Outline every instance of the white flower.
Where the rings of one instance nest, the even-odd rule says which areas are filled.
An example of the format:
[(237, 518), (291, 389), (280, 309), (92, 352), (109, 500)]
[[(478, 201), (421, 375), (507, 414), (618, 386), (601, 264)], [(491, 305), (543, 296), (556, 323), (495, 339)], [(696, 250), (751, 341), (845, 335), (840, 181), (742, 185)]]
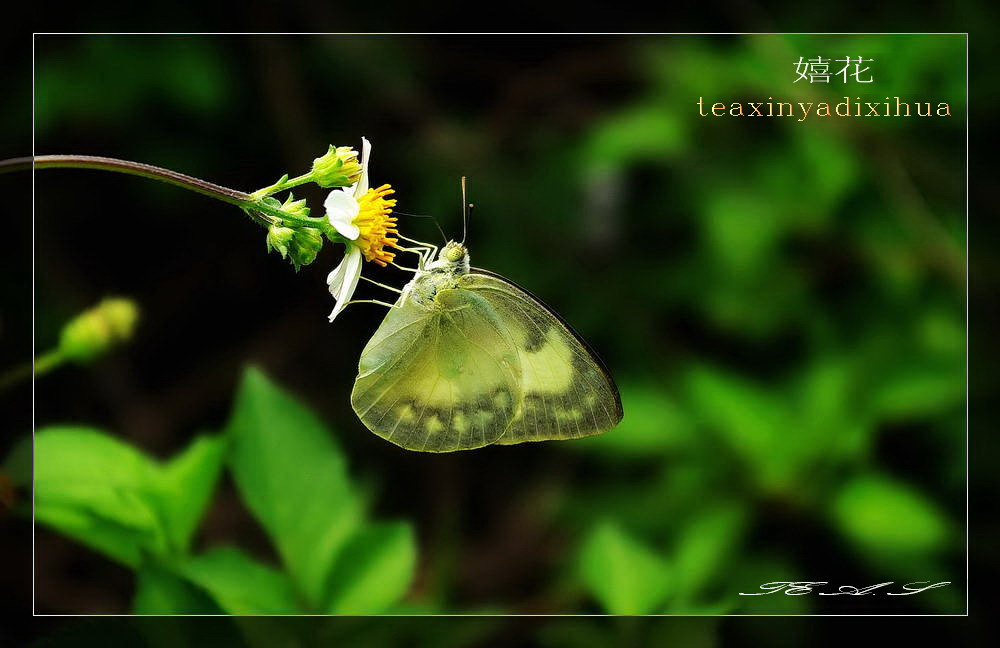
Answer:
[(369, 188), (368, 169), (371, 147), (369, 140), (362, 138), (361, 172), (359, 180), (352, 186), (331, 191), (324, 203), (328, 220), (338, 233), (347, 240), (347, 248), (343, 260), (328, 276), (327, 280), (330, 291), (337, 302), (329, 317), (331, 322), (344, 309), (353, 295), (360, 277), (363, 258), (383, 266), (394, 258), (394, 253), (387, 251), (385, 247), (396, 247), (397, 239), (390, 236), (397, 233), (395, 228), (396, 218), (389, 216), (397, 201), (386, 197), (394, 193), (389, 184), (373, 189)]
[(359, 180), (351, 186), (338, 189), (331, 191), (324, 203), (329, 222), (340, 234), (350, 241), (356, 240), (360, 234), (360, 229), (353, 222), (360, 212), (360, 199), (369, 189), (368, 172), (368, 165), (371, 149), (370, 143), (366, 138), (362, 138), (361, 172)]

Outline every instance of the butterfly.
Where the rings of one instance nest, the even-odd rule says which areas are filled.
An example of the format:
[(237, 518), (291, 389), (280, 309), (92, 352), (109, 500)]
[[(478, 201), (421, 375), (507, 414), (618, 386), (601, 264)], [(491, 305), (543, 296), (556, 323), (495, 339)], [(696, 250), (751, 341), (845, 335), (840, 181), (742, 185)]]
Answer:
[(534, 295), (498, 274), (469, 266), (469, 252), (462, 242), (448, 241), (434, 261), (432, 250), (422, 257), (418, 269), (363, 350), (350, 401), (358, 417), (375, 434), (403, 448), (414, 451), (447, 452), (533, 441), (580, 438), (610, 430), (622, 420), (623, 412), (619, 391), (607, 368), (585, 341), (554, 311)]

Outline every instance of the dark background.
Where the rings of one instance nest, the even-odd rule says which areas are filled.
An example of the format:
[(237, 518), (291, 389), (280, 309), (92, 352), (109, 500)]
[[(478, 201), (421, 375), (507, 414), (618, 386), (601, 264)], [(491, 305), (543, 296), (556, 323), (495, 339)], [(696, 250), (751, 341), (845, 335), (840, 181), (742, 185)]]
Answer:
[[(579, 448), (556, 444), (437, 456), (413, 455), (387, 445), (359, 425), (346, 403), (359, 351), (382, 314), (355, 306), (331, 326), (324, 277), (338, 259), (331, 248), (298, 274), (264, 249), (263, 233), (231, 207), (152, 182), (96, 172), (52, 171), (36, 176), (36, 339), (39, 351), (54, 341), (64, 320), (108, 294), (132, 295), (144, 311), (137, 336), (128, 347), (89, 368), (67, 368), (37, 383), (37, 423), (80, 421), (101, 425), (158, 457), (174, 453), (197, 431), (222, 425), (242, 366), (255, 362), (321, 412), (347, 450), (355, 473), (372, 482), (380, 512), (416, 522), (424, 551), (414, 595), (455, 611), (490, 605), (512, 612), (601, 611), (573, 580), (570, 558), (593, 520), (614, 516), (650, 543), (669, 546), (682, 518), (709, 498), (745, 510), (744, 551), (721, 566), (730, 575), (769, 561), (807, 577), (869, 583), (905, 577), (838, 526), (832, 503), (851, 480), (872, 475), (899, 483), (940, 517), (949, 538), (920, 557), (955, 581), (954, 597), (911, 597), (884, 612), (963, 612), (964, 410), (964, 108), (962, 39), (870, 39), (879, 88), (849, 93), (951, 103), (954, 117), (919, 122), (724, 120), (697, 117), (696, 97), (725, 101), (794, 97), (790, 60), (822, 50), (858, 49), (854, 40), (769, 37), (377, 37), (309, 38), (251, 37), (41, 37), (36, 43), (36, 151), (100, 154), (154, 163), (247, 191), (304, 169), (328, 144), (351, 145), (363, 134), (375, 143), (373, 176), (396, 187), (402, 211), (434, 214), (450, 234), (460, 229), (457, 177), (470, 175), (476, 209), (469, 240), (474, 262), (527, 286), (561, 312), (602, 355), (622, 387), (627, 423), (606, 438)], [(131, 590), (130, 573), (43, 529), (37, 530), (37, 612), (127, 612)], [(228, 487), (213, 507), (201, 542), (238, 538), (254, 551), (267, 553), (265, 541)], [(833, 421), (815, 443), (835, 443), (849, 427), (857, 436), (847, 449), (790, 451), (781, 439), (820, 420)], [(781, 412), (757, 425), (758, 445), (728, 433), (761, 407)], [(845, 612), (838, 596), (782, 611)], [(403, 220), (404, 232), (432, 241), (437, 233), (426, 219)], [(3, 334), (24, 328), (23, 312), (7, 311)], [(825, 394), (834, 402), (826, 412), (810, 407)], [(6, 364), (23, 359), (5, 345)], [(31, 392), (6, 394), (7, 406)], [(305, 193), (316, 208), (323, 195)]]

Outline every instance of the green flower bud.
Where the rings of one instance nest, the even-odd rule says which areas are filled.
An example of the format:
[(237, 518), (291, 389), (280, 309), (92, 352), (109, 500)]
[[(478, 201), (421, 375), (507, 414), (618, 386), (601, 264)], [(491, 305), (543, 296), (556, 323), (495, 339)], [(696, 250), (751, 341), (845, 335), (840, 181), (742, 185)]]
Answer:
[(322, 234), (319, 230), (311, 228), (295, 229), (289, 248), (290, 258), (297, 271), (302, 266), (312, 263), (316, 257), (323, 244), (323, 238)]
[(350, 147), (340, 147), (336, 148), (330, 145), (328, 152), (322, 156), (314, 160), (312, 170), (312, 178), (315, 183), (324, 188), (349, 186), (360, 179), (362, 172), (362, 168), (358, 160), (358, 152)]
[(90, 361), (105, 352), (114, 345), (127, 341), (131, 336), (138, 317), (138, 307), (132, 300), (121, 298), (106, 298), (95, 307), (82, 313), (65, 325), (60, 336), (59, 352), (68, 359), (80, 362)]
[(284, 211), (298, 217), (305, 218), (309, 216), (310, 210), (306, 205), (307, 201), (304, 199), (298, 201), (294, 200), (294, 195), (290, 193), (287, 200), (279, 207)]
[(286, 258), (289, 251), (289, 247), (295, 232), (292, 228), (277, 226), (269, 227), (266, 239), (268, 250), (273, 250), (279, 252), (283, 258)]

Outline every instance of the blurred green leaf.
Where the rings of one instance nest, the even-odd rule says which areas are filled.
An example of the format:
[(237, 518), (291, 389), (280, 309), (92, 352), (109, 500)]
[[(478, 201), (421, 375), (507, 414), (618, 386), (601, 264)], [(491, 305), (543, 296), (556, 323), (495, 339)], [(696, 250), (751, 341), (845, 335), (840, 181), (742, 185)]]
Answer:
[(146, 547), (156, 544), (154, 528), (144, 529), (118, 523), (90, 509), (83, 503), (61, 504), (41, 498), (36, 498), (36, 520), (78, 541), (84, 545), (118, 562), (134, 568), (139, 566), (143, 560)]
[[(38, 70), (36, 112), (39, 127), (47, 131), (74, 123), (105, 124), (127, 120), (160, 103), (185, 114), (203, 117), (220, 109), (232, 95), (231, 76), (222, 60), (212, 55), (215, 45), (208, 39), (186, 39), (175, 41), (150, 39), (124, 40), (109, 36), (97, 36), (82, 40), (82, 51), (72, 57), (50, 57)], [(113, 69), (115, 74), (104, 74), (97, 71)], [(148, 75), (150, 69), (157, 69), (160, 74)]]
[(606, 611), (613, 614), (642, 614), (652, 612), (669, 594), (671, 586), (671, 571), (666, 561), (653, 551), (630, 536), (614, 522), (606, 521), (595, 526), (583, 542), (580, 557), (580, 574), (583, 582)]
[(389, 523), (371, 524), (352, 537), (341, 553), (331, 574), (331, 592), (328, 612), (335, 614), (375, 614), (385, 611), (404, 596), (414, 576), (417, 554), (413, 531), (408, 523)]
[(848, 539), (869, 555), (902, 554), (925, 554), (941, 550), (949, 540), (949, 524), (940, 510), (922, 494), (906, 484), (882, 475), (872, 474), (859, 476), (848, 481), (835, 497), (832, 508), (832, 515), (837, 526)]
[(222, 611), (205, 593), (171, 571), (156, 564), (145, 564), (136, 574), (136, 591), (133, 598), (133, 614), (198, 614), (221, 613)]
[(675, 585), (675, 595), (667, 611), (673, 613), (702, 608), (692, 606), (692, 602), (700, 602), (707, 586), (724, 573), (741, 544), (748, 512), (736, 501), (704, 505), (679, 533), (676, 545), (671, 555)]
[[(798, 131), (795, 137), (789, 139), (791, 144), (797, 148), (796, 157), (785, 156), (787, 163), (794, 166), (797, 175), (795, 188), (799, 190), (797, 207), (800, 217), (796, 219), (796, 223), (808, 225), (826, 225), (835, 211), (838, 202), (855, 186), (862, 171), (861, 162), (850, 142), (836, 133), (818, 129)], [(774, 186), (775, 195), (780, 195), (781, 187)]]
[[(837, 354), (817, 354), (804, 367), (781, 380), (763, 384), (729, 371), (708, 366), (695, 366), (688, 372), (687, 391), (691, 403), (701, 422), (721, 437), (726, 444), (747, 466), (755, 484), (765, 492), (782, 494), (800, 499), (819, 491), (826, 485), (816, 477), (826, 475), (829, 471), (817, 472), (820, 467), (830, 469), (865, 455), (872, 429), (857, 386), (859, 374), (852, 363)], [(801, 485), (800, 476), (813, 474), (805, 489)]]
[(782, 235), (782, 225), (781, 218), (774, 206), (769, 204), (763, 196), (753, 190), (731, 187), (722, 189), (715, 187), (705, 197), (705, 213), (700, 222), (705, 231), (706, 245), (722, 268), (738, 277), (751, 277), (757, 275), (774, 258), (774, 250)]
[(256, 369), (250, 368), (245, 372), (227, 429), (231, 442), (231, 465), (237, 486), (246, 504), (273, 540), (284, 564), (309, 603), (318, 608), (323, 602), (326, 579), (337, 555), (359, 526), (364, 505), (349, 481), (345, 460), (325, 426), (306, 408)]
[(179, 570), (191, 582), (204, 589), (224, 611), (230, 614), (276, 614), (302, 612), (302, 606), (296, 599), (292, 584), (284, 574), (272, 568), (257, 562), (235, 547), (218, 547), (189, 560)]
[(966, 388), (964, 366), (957, 363), (911, 362), (899, 361), (891, 370), (872, 397), (872, 406), (876, 415), (883, 420), (903, 420), (927, 417), (960, 405), (964, 401)]
[(918, 323), (918, 335), (921, 345), (928, 353), (940, 358), (954, 360), (961, 359), (964, 354), (966, 339), (966, 329), (960, 313), (956, 313), (949, 309), (938, 307), (927, 311)]
[(656, 105), (640, 105), (617, 114), (594, 128), (584, 143), (581, 155), (585, 175), (588, 177), (642, 161), (663, 162), (685, 146), (685, 133), (677, 116)]
[(195, 528), (211, 498), (222, 464), (223, 440), (207, 436), (197, 439), (175, 459), (163, 465), (110, 435), (85, 427), (59, 426), (38, 430), (35, 441), (36, 509), (37, 519), (130, 566), (137, 567), (146, 553), (163, 558), (184, 555)]
[(163, 553), (168, 543), (158, 517), (156, 485), (158, 466), (135, 449), (97, 430), (80, 426), (58, 426), (40, 429), (35, 436), (35, 518), (126, 565), (137, 566), (144, 551)]
[(789, 454), (788, 435), (795, 431), (789, 413), (776, 395), (745, 379), (707, 366), (698, 366), (689, 373), (687, 384), (690, 399), (701, 421), (722, 437), (725, 441), (748, 465), (757, 481), (765, 490), (783, 490), (790, 482), (795, 463)]
[(868, 450), (874, 427), (861, 404), (864, 395), (858, 386), (859, 376), (857, 367), (844, 354), (825, 352), (814, 354), (808, 365), (791, 376), (786, 402), (794, 409), (796, 424), (787, 441), (789, 447), (796, 447), (803, 462), (823, 463), (829, 466), (863, 457)]
[(203, 436), (197, 438), (181, 453), (163, 467), (161, 482), (162, 486), (161, 498), (165, 524), (174, 547), (183, 554), (189, 549), (191, 539), (211, 499), (223, 466), (225, 441), (223, 437)]

